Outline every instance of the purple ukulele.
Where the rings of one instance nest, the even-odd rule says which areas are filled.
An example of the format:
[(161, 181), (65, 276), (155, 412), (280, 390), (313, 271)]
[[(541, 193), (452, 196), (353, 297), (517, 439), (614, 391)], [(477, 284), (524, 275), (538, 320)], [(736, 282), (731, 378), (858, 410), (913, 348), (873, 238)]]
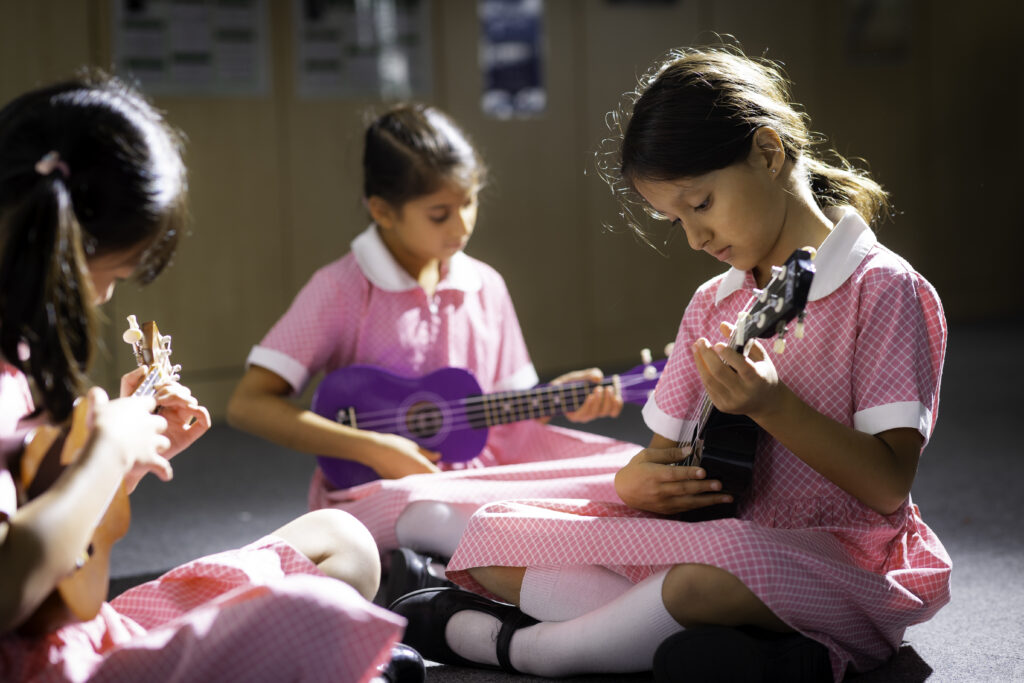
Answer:
[[(472, 373), (461, 368), (444, 368), (419, 378), (401, 377), (374, 366), (352, 365), (329, 373), (320, 384), (313, 398), (312, 410), (320, 415), (355, 428), (401, 435), (412, 440), (424, 448), (441, 453), (443, 462), (464, 462), (478, 455), (486, 443), (490, 426), (556, 415), (577, 410), (597, 384), (584, 381), (553, 385), (540, 385), (532, 389), (484, 394)], [(649, 351), (644, 350), (642, 364), (625, 373), (604, 379), (600, 384), (618, 387), (624, 401), (643, 404), (656, 384), (665, 361), (651, 362)], [(371, 468), (352, 461), (326, 456), (318, 456), (319, 465), (330, 482), (338, 488), (347, 488), (378, 479), (378, 474)]]

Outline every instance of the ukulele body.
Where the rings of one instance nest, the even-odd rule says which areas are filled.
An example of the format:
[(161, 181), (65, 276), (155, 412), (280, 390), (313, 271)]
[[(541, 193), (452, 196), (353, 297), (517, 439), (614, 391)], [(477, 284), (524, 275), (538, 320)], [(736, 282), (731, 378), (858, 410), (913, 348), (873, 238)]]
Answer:
[(742, 499), (750, 489), (760, 428), (755, 422), (745, 415), (732, 415), (713, 409), (700, 436), (702, 447), (699, 466), (706, 470), (706, 479), (719, 480), (722, 484), (722, 492), (733, 496), (733, 503), (722, 503), (680, 513), (675, 518), (684, 521), (696, 522), (736, 516), (738, 501)]
[[(375, 366), (353, 365), (325, 376), (313, 397), (312, 410), (322, 416), (348, 426), (401, 435), (412, 440), (425, 449), (439, 452), (443, 462), (463, 462), (476, 457), (486, 445), (489, 429), (481, 420), (467, 415), (464, 399), (483, 394), (479, 384), (471, 372), (458, 368), (444, 368), (419, 378), (401, 377)], [(328, 480), (338, 488), (347, 488), (381, 478), (372, 468), (349, 460), (327, 456), (317, 456), (319, 464)], [(369, 423), (370, 415), (390, 415), (384, 426)], [(363, 424), (361, 416), (368, 416)]]

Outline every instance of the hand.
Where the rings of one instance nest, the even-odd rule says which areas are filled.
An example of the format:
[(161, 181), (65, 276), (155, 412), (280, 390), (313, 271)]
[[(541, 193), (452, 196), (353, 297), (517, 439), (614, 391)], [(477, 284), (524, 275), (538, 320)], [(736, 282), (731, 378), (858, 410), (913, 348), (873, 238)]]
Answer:
[[(160, 386), (154, 395), (159, 414), (167, 420), (165, 435), (171, 444), (163, 454), (166, 459), (170, 459), (192, 444), (210, 428), (211, 420), (208, 410), (200, 404), (188, 388), (175, 380)], [(121, 396), (130, 396), (146, 376), (146, 368), (140, 367), (121, 377)]]
[(92, 388), (85, 398), (89, 401), (88, 424), (93, 433), (95, 447), (106, 453), (111, 453), (117, 456), (130, 492), (145, 474), (151, 472), (164, 481), (169, 481), (173, 475), (172, 467), (162, 454), (170, 447), (170, 441), (164, 434), (168, 422), (162, 417), (152, 413), (156, 403), (154, 397), (125, 397), (111, 401), (102, 389)]
[(575, 371), (560, 376), (551, 381), (551, 386), (571, 382), (591, 382), (595, 384), (594, 388), (588, 395), (579, 409), (565, 414), (570, 421), (581, 423), (604, 417), (617, 417), (621, 412), (623, 405), (623, 400), (619, 391), (614, 386), (603, 386), (599, 384), (604, 378), (602, 371), (597, 368)]
[(615, 489), (621, 499), (628, 505), (636, 509), (661, 514), (672, 514), (732, 501), (731, 495), (718, 493), (722, 489), (719, 480), (705, 480), (706, 473), (704, 468), (672, 465), (689, 454), (689, 449), (673, 448), (648, 448), (639, 452), (615, 475)]
[[(696, 366), (709, 397), (716, 408), (725, 413), (746, 415), (756, 419), (756, 415), (769, 410), (776, 405), (779, 391), (783, 388), (774, 365), (757, 339), (753, 341), (746, 356), (729, 347), (726, 343), (720, 342), (712, 346), (708, 340), (702, 337), (695, 342), (692, 348)], [(722, 322), (721, 331), (726, 338), (732, 334), (733, 326)]]
[(435, 473), (441, 471), (434, 463), (440, 459), (441, 454), (421, 448), (413, 441), (399, 435), (376, 433), (376, 440), (381, 449), (379, 456), (372, 468), (384, 479), (398, 479), (412, 474)]

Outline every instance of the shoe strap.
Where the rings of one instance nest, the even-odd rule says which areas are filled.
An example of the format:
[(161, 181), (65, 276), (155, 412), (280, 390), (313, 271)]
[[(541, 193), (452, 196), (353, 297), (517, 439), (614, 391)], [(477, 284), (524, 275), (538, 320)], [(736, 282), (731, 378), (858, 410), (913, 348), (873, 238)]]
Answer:
[(503, 670), (510, 673), (521, 673), (512, 666), (510, 658), (510, 648), (512, 637), (518, 629), (534, 625), (540, 622), (517, 609), (516, 609), (509, 612), (501, 621), (501, 626), (496, 641), (496, 651), (498, 662)]

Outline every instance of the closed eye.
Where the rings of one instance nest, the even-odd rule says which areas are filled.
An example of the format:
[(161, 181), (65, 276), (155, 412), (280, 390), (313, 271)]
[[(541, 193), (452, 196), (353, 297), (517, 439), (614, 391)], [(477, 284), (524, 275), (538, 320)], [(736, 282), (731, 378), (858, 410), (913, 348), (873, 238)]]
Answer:
[(711, 199), (710, 194), (702, 203), (694, 207), (694, 211), (705, 211), (710, 207)]

